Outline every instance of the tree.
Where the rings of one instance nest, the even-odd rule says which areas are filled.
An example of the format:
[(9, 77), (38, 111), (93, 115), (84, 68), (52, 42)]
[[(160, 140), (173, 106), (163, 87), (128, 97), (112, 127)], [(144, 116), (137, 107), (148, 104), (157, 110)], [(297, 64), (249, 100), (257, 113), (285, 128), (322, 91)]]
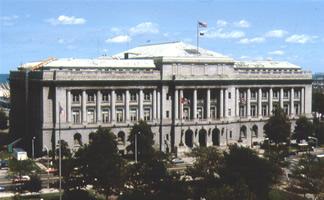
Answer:
[(235, 188), (242, 188), (234, 184), (241, 183), (242, 186), (246, 185), (249, 191), (249, 197), (256, 199), (267, 199), (268, 193), (270, 191), (271, 187), (277, 180), (280, 170), (278, 167), (268, 160), (260, 157), (256, 154), (256, 152), (248, 148), (242, 147), (238, 147), (237, 145), (229, 146), (229, 152), (224, 152), (224, 166), (221, 172), (222, 182)]
[(31, 172), (34, 168), (34, 165), (32, 160), (22, 160), (10, 159), (9, 162), (8, 166), (11, 172), (12, 172), (19, 175), (17, 176), (20, 176), (31, 173)]
[(315, 92), (313, 93), (312, 102), (312, 110), (320, 113), (324, 114), (324, 94), (320, 92)]
[(312, 122), (308, 120), (305, 116), (301, 116), (296, 122), (296, 124), (294, 132), (294, 136), (296, 137), (298, 143), (302, 140), (308, 140), (308, 137), (313, 135), (313, 126)]
[(288, 118), (286, 114), (281, 108), (277, 107), (273, 112), (273, 114), (265, 125), (264, 127), (264, 131), (269, 140), (275, 142), (277, 145), (284, 142), (288, 143), (291, 131), (290, 123)]
[(8, 118), (5, 112), (1, 109), (0, 110), (0, 130), (3, 129), (7, 129), (8, 127)]
[(137, 135), (137, 149), (138, 159), (141, 160), (148, 160), (151, 158), (155, 151), (153, 147), (154, 142), (153, 137), (154, 135), (152, 131), (150, 126), (144, 121), (139, 121), (139, 123), (134, 125), (132, 129), (128, 138), (128, 140), (130, 144), (131, 145), (127, 146), (127, 151), (130, 152), (130, 151), (134, 152), (135, 146), (135, 135)]
[(42, 185), (41, 180), (38, 175), (32, 175), (31, 177), (30, 175), (30, 180), (26, 182), (24, 186), (26, 190), (30, 191), (31, 192), (37, 192), (41, 190), (42, 189)]
[(313, 124), (314, 128), (315, 136), (318, 140), (318, 144), (321, 145), (319, 144), (324, 144), (324, 122), (321, 122), (318, 118), (314, 118), (313, 120)]
[(91, 184), (97, 192), (104, 194), (107, 197), (113, 194), (118, 193), (118, 189), (123, 185), (122, 178), (122, 171), (124, 167), (124, 163), (122, 159), (118, 153), (117, 143), (115, 135), (112, 133), (110, 129), (100, 127), (93, 135), (92, 142), (88, 146), (86, 145), (82, 148), (76, 153), (76, 162), (75, 166), (77, 166), (79, 176), (82, 176), (86, 184)]
[[(61, 154), (62, 158), (71, 158), (72, 154), (67, 142), (64, 140), (62, 140), (58, 142), (61, 142)], [(57, 146), (56, 151), (56, 155), (59, 156), (59, 149)]]

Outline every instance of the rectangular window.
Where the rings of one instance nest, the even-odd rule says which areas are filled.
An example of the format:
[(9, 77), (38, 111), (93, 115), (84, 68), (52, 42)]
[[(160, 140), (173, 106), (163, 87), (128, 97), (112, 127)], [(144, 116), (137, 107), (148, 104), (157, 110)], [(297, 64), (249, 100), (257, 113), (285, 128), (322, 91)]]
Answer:
[(73, 124), (80, 124), (81, 122), (81, 117), (80, 112), (81, 114), (80, 109), (77, 109), (73, 108), (72, 111)]
[(131, 108), (130, 111), (130, 119), (132, 122), (136, 122), (137, 120), (138, 113), (137, 112), (137, 108)]
[(87, 99), (88, 103), (93, 103), (95, 101), (95, 97), (94, 93), (88, 93)]
[(170, 112), (168, 111), (166, 111), (166, 118), (169, 118), (170, 116)]
[(211, 117), (212, 119), (216, 119), (216, 115), (217, 117), (216, 112), (216, 107), (211, 107), (210, 110)]
[(284, 105), (283, 109), (286, 114), (289, 114), (289, 105), (288, 104), (284, 104)]
[(188, 120), (189, 120), (190, 112), (190, 111), (189, 107), (184, 107), (183, 110), (183, 119)]
[(244, 117), (245, 115), (245, 106), (242, 106), (242, 104), (239, 108), (239, 115), (240, 117)]
[(299, 104), (294, 104), (295, 112), (296, 115), (299, 115), (300, 113)]
[(231, 109), (229, 107), (228, 112), (228, 116), (231, 116)]
[(267, 105), (262, 105), (262, 116), (267, 116), (267, 112), (268, 114), (267, 110), (268, 111), (267, 109)]
[(149, 108), (144, 108), (144, 120), (146, 121), (150, 121), (151, 119), (151, 109)]
[(251, 91), (251, 100), (256, 100), (256, 91)]
[(102, 93), (102, 101), (105, 102), (109, 102), (109, 94), (107, 93)]
[(197, 110), (197, 119), (203, 119), (203, 108), (202, 107), (198, 107)]
[(110, 122), (110, 113), (108, 108), (103, 108), (102, 111), (102, 121), (103, 123), (107, 123)]
[(123, 100), (123, 94), (121, 93), (117, 93), (116, 96), (116, 101), (118, 102), (122, 102)]
[(150, 101), (151, 100), (151, 96), (150, 92), (145, 92), (144, 95), (144, 101)]
[(130, 95), (130, 101), (135, 102), (137, 101), (137, 94), (135, 92), (131, 92)]
[(124, 120), (124, 114), (123, 109), (119, 108), (120, 109), (116, 109), (116, 118), (117, 122), (123, 122)]
[(256, 112), (257, 114), (256, 108), (257, 110), (256, 105), (251, 105), (250, 111), (250, 115), (253, 117), (256, 117)]
[(231, 99), (231, 92), (228, 92), (228, 99)]
[(289, 94), (288, 90), (284, 90), (284, 97), (283, 95), (284, 99), (288, 99), (289, 98)]
[(273, 99), (278, 99), (279, 97), (279, 91), (273, 91)]
[(80, 103), (80, 94), (72, 94), (72, 103)]
[(95, 119), (96, 121), (95, 116), (95, 109), (93, 108), (88, 108), (87, 111), (87, 122), (90, 123), (95, 123)]
[(267, 92), (266, 91), (262, 91), (262, 99), (267, 99)]
[(300, 97), (300, 91), (296, 90), (298, 91), (294, 91), (294, 97), (295, 99), (299, 99)]

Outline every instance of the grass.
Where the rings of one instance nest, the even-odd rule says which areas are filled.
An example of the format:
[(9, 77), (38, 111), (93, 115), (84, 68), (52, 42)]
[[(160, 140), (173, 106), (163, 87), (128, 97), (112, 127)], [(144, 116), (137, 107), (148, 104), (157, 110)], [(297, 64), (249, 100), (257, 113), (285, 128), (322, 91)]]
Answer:
[(269, 200), (304, 200), (304, 198), (295, 194), (285, 191), (276, 189), (274, 189), (270, 191), (269, 196)]

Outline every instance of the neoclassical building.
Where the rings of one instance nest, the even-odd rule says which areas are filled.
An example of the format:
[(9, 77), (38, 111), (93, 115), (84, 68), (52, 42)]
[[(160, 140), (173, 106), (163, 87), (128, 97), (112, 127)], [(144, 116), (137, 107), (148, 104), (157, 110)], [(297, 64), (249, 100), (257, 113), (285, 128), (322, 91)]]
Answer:
[[(312, 86), (312, 73), (304, 71), (300, 67), (287, 62), (267, 61), (236, 61), (232, 58), (201, 48), (198, 53), (196, 47), (182, 42), (167, 43), (147, 45), (134, 48), (111, 57), (101, 57), (94, 59), (51, 59), (44, 61), (27, 63), (20, 66), (18, 70), (10, 72), (11, 101), (12, 105), (10, 126), (12, 134), (24, 138), (25, 149), (29, 147), (34, 136), (38, 149), (57, 144), (59, 128), (63, 140), (68, 142), (70, 148), (75, 149), (81, 145), (89, 142), (89, 133), (94, 132), (99, 126), (111, 128), (112, 132), (117, 135), (120, 152), (124, 152), (127, 145), (127, 137), (134, 123), (141, 119), (150, 124), (154, 133), (155, 147), (163, 151), (185, 152), (196, 146), (225, 146), (232, 143), (241, 143), (247, 145), (264, 140), (263, 127), (275, 106), (281, 106), (293, 122), (301, 115), (311, 116)], [(60, 105), (64, 110), (59, 118)]]

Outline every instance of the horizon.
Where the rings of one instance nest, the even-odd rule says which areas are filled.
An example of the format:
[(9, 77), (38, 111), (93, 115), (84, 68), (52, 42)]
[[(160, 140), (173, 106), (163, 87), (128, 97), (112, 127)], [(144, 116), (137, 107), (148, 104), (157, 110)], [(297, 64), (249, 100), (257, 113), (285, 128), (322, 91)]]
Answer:
[[(182, 1), (174, 2), (125, 0), (120, 2), (99, 0), (93, 1), (84, 0), (80, 1), (71, 0), (65, 1), (42, 1), (34, 0), (26, 2), (18, 0), (11, 1), (5, 0), (0, 2), (1, 9), (0, 20), (0, 42), (3, 47), (0, 51), (0, 74), (7, 74), (12, 70), (16, 70), (20, 64), (37, 60), (42, 60), (51, 56), (59, 58), (94, 58), (104, 55), (112, 55), (138, 46), (150, 44), (180, 41), (196, 45), (197, 25), (198, 20), (207, 24), (207, 28), (200, 28), (204, 35), (199, 38), (199, 47), (231, 57), (237, 60), (263, 60), (286, 61), (299, 66), (304, 70), (311, 70), (313, 74), (323, 72), (324, 60), (322, 53), (324, 49), (324, 2), (300, 0), (296, 1), (287, 0), (283, 1), (208, 1)], [(88, 12), (93, 9), (97, 12)]]

